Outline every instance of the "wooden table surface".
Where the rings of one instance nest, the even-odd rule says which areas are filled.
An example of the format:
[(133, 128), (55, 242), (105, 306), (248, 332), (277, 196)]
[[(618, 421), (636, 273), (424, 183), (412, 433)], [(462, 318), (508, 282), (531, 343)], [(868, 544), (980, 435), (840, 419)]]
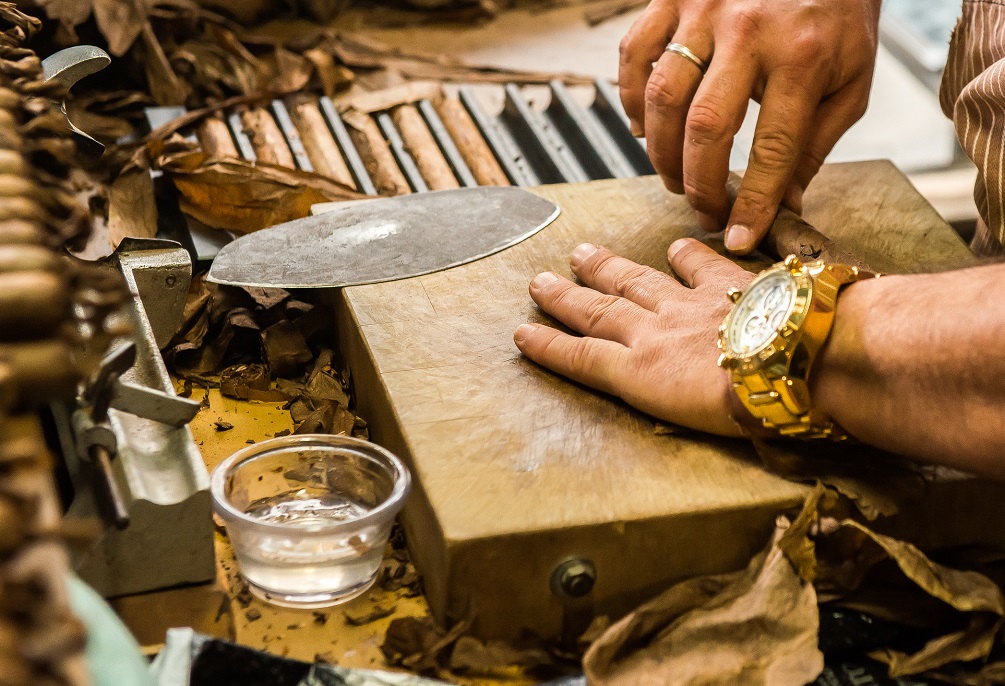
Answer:
[[(523, 358), (512, 343), (512, 332), (524, 321), (546, 321), (526, 292), (532, 276), (547, 269), (569, 276), (570, 250), (583, 241), (599, 243), (638, 262), (666, 271), (666, 247), (679, 236), (703, 236), (684, 198), (667, 193), (656, 177), (540, 187), (533, 191), (560, 204), (563, 213), (555, 223), (515, 247), (467, 265), (411, 279), (344, 289), (338, 302), (340, 342), (355, 375), (355, 392), (374, 439), (408, 460), (416, 483), (404, 516), (407, 537), (425, 582), (433, 612), (440, 618), (475, 617), (475, 632), (488, 637), (514, 637), (526, 628), (550, 636), (566, 629), (570, 603), (550, 591), (552, 570), (567, 556), (585, 557), (597, 565), (597, 581), (590, 598), (596, 612), (619, 615), (676, 579), (740, 568), (763, 544), (778, 513), (802, 500), (804, 487), (765, 473), (747, 443), (706, 437), (657, 434), (651, 419), (616, 400), (553, 375)], [(874, 162), (825, 166), (806, 198), (805, 217), (826, 235), (881, 272), (951, 270), (975, 263), (964, 243), (891, 164)], [(979, 513), (959, 510), (955, 498), (934, 491), (924, 511), (932, 516), (912, 528), (920, 543), (963, 542), (978, 533)], [(753, 272), (769, 263), (764, 257), (742, 262)]]

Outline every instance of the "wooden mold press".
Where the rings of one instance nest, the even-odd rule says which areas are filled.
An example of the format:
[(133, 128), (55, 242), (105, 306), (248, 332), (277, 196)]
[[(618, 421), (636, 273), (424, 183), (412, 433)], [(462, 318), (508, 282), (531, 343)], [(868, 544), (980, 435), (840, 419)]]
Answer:
[[(777, 514), (800, 503), (807, 488), (766, 473), (747, 443), (694, 435), (656, 435), (654, 421), (616, 400), (561, 379), (523, 358), (512, 343), (513, 330), (526, 321), (544, 321), (526, 291), (533, 276), (548, 269), (568, 275), (571, 249), (585, 240), (666, 272), (666, 248), (675, 238), (701, 234), (684, 198), (668, 194), (656, 177), (540, 187), (535, 192), (559, 204), (564, 212), (554, 224), (513, 248), (464, 266), (411, 279), (344, 289), (338, 296), (340, 338), (351, 367), (360, 410), (370, 423), (372, 438), (403, 457), (413, 470), (416, 486), (403, 518), (410, 549), (424, 580), (434, 614), (442, 621), (474, 617), (476, 633), (484, 637), (515, 637), (526, 628), (546, 637), (560, 634), (571, 605), (618, 617), (679, 579), (741, 568), (766, 542)], [(883, 273), (957, 269), (975, 263), (964, 243), (893, 166), (884, 161), (825, 166), (807, 196), (805, 217), (823, 233)], [(920, 501), (901, 506), (899, 514), (878, 526), (927, 548), (974, 543), (1002, 543), (1002, 528), (981, 525), (1005, 516), (1005, 486), (946, 472), (929, 483)], [(593, 567), (595, 582), (581, 565), (568, 586), (586, 596), (570, 599), (561, 578), (571, 559)]]

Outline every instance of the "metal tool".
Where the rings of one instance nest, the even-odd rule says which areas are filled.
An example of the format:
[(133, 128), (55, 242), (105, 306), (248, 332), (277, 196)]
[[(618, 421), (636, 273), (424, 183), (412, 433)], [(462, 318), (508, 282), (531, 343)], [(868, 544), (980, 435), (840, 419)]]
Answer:
[[(42, 60), (41, 64), (45, 81), (55, 80), (61, 83), (67, 91), (80, 80), (103, 69), (110, 64), (111, 59), (105, 51), (95, 46), (83, 45), (64, 49)], [(67, 116), (67, 122), (81, 153), (87, 157), (96, 158), (101, 156), (105, 150), (104, 145), (75, 126)], [(66, 117), (66, 107), (64, 101), (60, 103), (62, 112)]]
[(243, 237), (224, 247), (216, 258), (207, 279), (226, 285), (293, 288), (338, 287), (402, 279), (458, 266), (495, 253), (523, 241), (551, 223), (560, 213), (557, 205), (531, 193), (513, 187), (478, 187), (425, 193), (357, 203), (335, 211), (282, 224)]
[(105, 596), (130, 594), (212, 579), (215, 572), (208, 473), (187, 424), (199, 409), (199, 402), (177, 397), (159, 351), (170, 340), (181, 318), (191, 277), (191, 262), (186, 251), (174, 242), (148, 239), (125, 239), (110, 262), (122, 273), (132, 297), (115, 316), (127, 322), (134, 335), (117, 339), (75, 407), (53, 407), (63, 454), (75, 492), (66, 515), (68, 519), (91, 519), (98, 514), (108, 525), (93, 546), (77, 554), (74, 561), (78, 574)]

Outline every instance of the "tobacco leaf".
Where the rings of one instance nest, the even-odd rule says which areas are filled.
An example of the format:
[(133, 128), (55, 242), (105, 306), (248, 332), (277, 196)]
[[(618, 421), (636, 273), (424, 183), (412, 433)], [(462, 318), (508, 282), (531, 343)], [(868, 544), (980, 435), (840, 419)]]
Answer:
[(333, 102), (340, 112), (355, 111), (367, 114), (390, 109), (398, 105), (412, 103), (425, 99), (436, 100), (443, 98), (442, 84), (434, 81), (413, 81), (379, 90), (359, 93), (337, 99)]
[(152, 177), (147, 169), (136, 167), (130, 167), (121, 173), (110, 187), (108, 197), (108, 227), (109, 239), (112, 247), (117, 247), (123, 238), (129, 237), (152, 238), (157, 234), (157, 211)]
[(297, 375), (306, 363), (312, 360), (313, 356), (301, 331), (293, 322), (287, 319), (283, 319), (262, 331), (262, 339), (265, 356), (271, 371), (275, 376), (290, 377)]
[(142, 65), (145, 70), (147, 84), (152, 98), (161, 105), (172, 105), (177, 106), (184, 105), (192, 91), (190, 85), (178, 77), (150, 23), (146, 22), (142, 26), (141, 34), (144, 57)]
[(354, 612), (347, 610), (343, 611), (343, 615), (345, 619), (345, 623), (351, 626), (362, 626), (392, 615), (396, 609), (396, 605), (391, 605), (387, 607), (378, 604), (370, 608), (360, 612)]
[(515, 70), (489, 65), (470, 64), (446, 54), (407, 52), (358, 35), (335, 32), (326, 37), (326, 45), (337, 58), (350, 68), (389, 70), (397, 72), (410, 79), (423, 79), (445, 81), (506, 83), (510, 82), (533, 83), (544, 83), (558, 79), (570, 84), (592, 84), (592, 77), (568, 73)]
[(555, 658), (546, 650), (540, 647), (519, 648), (502, 641), (489, 641), (485, 642), (470, 636), (460, 636), (450, 653), (449, 664), (451, 671), (471, 676), (494, 678), (503, 678), (516, 676), (524, 672), (532, 673), (555, 666)]
[(801, 686), (814, 680), (823, 669), (823, 656), (817, 647), (818, 611), (814, 586), (801, 580), (778, 544), (786, 529), (779, 526), (768, 547), (754, 558), (744, 571), (692, 579), (678, 584), (616, 623), (592, 645), (582, 660), (589, 684), (599, 686), (695, 686), (716, 683), (741, 683)]
[(323, 92), (326, 96), (333, 97), (339, 92), (347, 88), (352, 84), (354, 77), (353, 72), (343, 66), (336, 64), (331, 54), (320, 48), (307, 49), (303, 54), (312, 64)]
[(968, 661), (987, 657), (994, 644), (994, 638), (1001, 626), (1005, 610), (1005, 598), (997, 585), (984, 575), (974, 571), (953, 569), (933, 562), (912, 544), (875, 533), (856, 521), (846, 520), (840, 526), (860, 533), (893, 561), (908, 580), (930, 596), (957, 611), (967, 615), (965, 628), (931, 639), (921, 650), (910, 655), (894, 649), (879, 650), (871, 656), (889, 664), (890, 676), (894, 678), (937, 668), (954, 661)]
[(435, 672), (439, 665), (447, 663), (447, 650), (463, 635), (470, 629), (470, 621), (456, 622), (449, 632), (440, 627), (430, 615), (421, 618), (415, 617), (398, 618), (391, 622), (380, 649), (389, 665), (404, 667), (421, 674)]
[(612, 19), (627, 13), (646, 6), (650, 0), (600, 0), (599, 2), (591, 3), (591, 7), (587, 8), (584, 12), (584, 18), (589, 26), (593, 27)]
[(280, 166), (234, 159), (206, 160), (201, 152), (183, 152), (162, 156), (154, 164), (169, 175), (179, 192), (182, 211), (211, 227), (248, 233), (309, 215), (311, 205), (321, 202), (361, 198), (366, 197), (323, 176)]
[(146, 22), (153, 4), (152, 0), (93, 0), (93, 12), (98, 28), (104, 36), (108, 44), (108, 50), (113, 56), (120, 57), (124, 55), (140, 35)]
[(833, 444), (820, 442), (768, 441), (753, 439), (754, 448), (768, 471), (791, 481), (802, 483), (823, 482), (851, 500), (866, 518), (873, 521), (882, 516), (891, 516), (899, 511), (901, 504), (917, 502), (924, 495), (926, 487), (925, 472), (909, 460), (865, 445)]
[(36, 0), (37, 4), (44, 9), (48, 17), (70, 28), (74, 27), (84, 22), (91, 16), (95, 0)]

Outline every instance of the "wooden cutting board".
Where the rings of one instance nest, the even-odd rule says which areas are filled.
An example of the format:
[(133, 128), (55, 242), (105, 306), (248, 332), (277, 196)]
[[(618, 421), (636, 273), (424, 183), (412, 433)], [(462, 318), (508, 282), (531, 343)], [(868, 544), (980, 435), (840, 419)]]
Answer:
[[(348, 288), (337, 295), (341, 345), (351, 366), (359, 407), (370, 423), (372, 438), (406, 459), (416, 482), (403, 519), (412, 555), (424, 576), (430, 605), (440, 621), (474, 616), (476, 633), (486, 637), (516, 637), (524, 628), (552, 637), (585, 611), (620, 615), (672, 582), (686, 577), (741, 568), (766, 541), (777, 514), (800, 503), (806, 488), (765, 473), (748, 443), (703, 436), (658, 435), (653, 420), (618, 401), (557, 377), (523, 358), (512, 343), (512, 332), (524, 321), (545, 321), (527, 294), (530, 278), (546, 269), (569, 275), (568, 255), (582, 241), (596, 242), (639, 262), (667, 271), (665, 248), (678, 237), (702, 235), (684, 198), (667, 193), (657, 177), (541, 187), (534, 191), (558, 203), (564, 212), (553, 225), (513, 248), (465, 266), (408, 280)], [(955, 269), (975, 263), (963, 242), (890, 163), (873, 162), (825, 166), (806, 198), (805, 217), (824, 233), (883, 273)], [(885, 525), (925, 546), (1002, 541), (1001, 527), (982, 526), (984, 521), (1004, 521), (1005, 487), (976, 479), (947, 476), (930, 485), (926, 497)], [(570, 555), (590, 559), (597, 569), (596, 584), (587, 598), (572, 602), (553, 594), (549, 581), (557, 564)], [(743, 262), (753, 272), (769, 263), (763, 258)]]

